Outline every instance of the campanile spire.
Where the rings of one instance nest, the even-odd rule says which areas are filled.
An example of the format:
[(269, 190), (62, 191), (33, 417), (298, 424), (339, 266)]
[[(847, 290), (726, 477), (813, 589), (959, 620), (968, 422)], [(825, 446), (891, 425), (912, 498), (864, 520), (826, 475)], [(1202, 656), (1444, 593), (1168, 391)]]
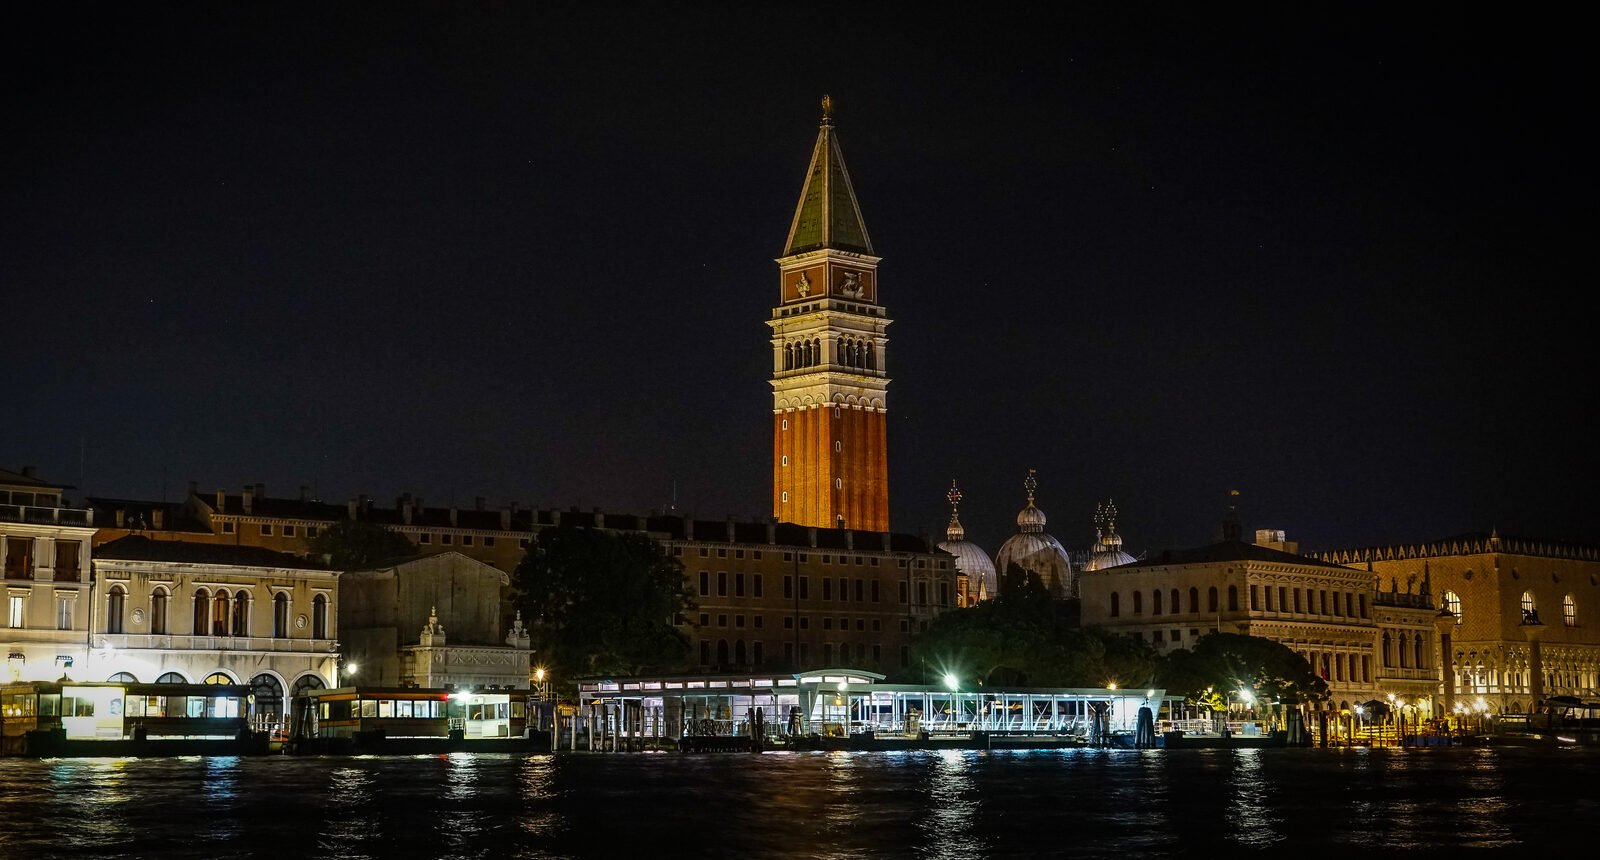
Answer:
[(881, 258), (875, 256), (837, 138), (831, 97), (823, 96), (820, 126), (780, 265), (780, 301), (769, 320), (773, 353), (774, 515), (778, 520), (813, 526), (888, 532), (886, 432), (886, 355), (888, 318), (877, 294), (876, 268)]

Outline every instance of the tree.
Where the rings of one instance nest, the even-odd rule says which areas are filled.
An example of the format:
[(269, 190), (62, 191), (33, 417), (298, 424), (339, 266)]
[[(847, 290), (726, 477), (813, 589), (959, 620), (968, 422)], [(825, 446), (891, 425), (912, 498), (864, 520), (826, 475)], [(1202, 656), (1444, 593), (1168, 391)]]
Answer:
[(689, 640), (675, 626), (681, 615), (695, 606), (680, 563), (647, 535), (609, 532), (587, 528), (551, 528), (541, 531), (512, 576), (516, 602), (528, 621), (538, 658), (565, 683), (582, 676), (625, 675), (686, 669)]
[(1202, 637), (1192, 649), (1176, 651), (1168, 655), (1160, 674), (1161, 682), (1169, 692), (1183, 695), (1190, 701), (1216, 709), (1222, 706), (1228, 691), (1245, 689), (1257, 702), (1314, 703), (1326, 700), (1329, 696), (1327, 684), (1298, 653), (1276, 641), (1250, 635), (1216, 632)]
[(1039, 577), (1013, 564), (1001, 573), (999, 595), (975, 606), (942, 613), (913, 643), (914, 662), (924, 683), (940, 683), (947, 672), (966, 685), (1098, 687), (1110, 681), (1132, 686), (1144, 684), (1154, 677), (1157, 657), (1148, 644), (1080, 627), (1068, 604), (1051, 598)]
[(415, 557), (418, 553), (416, 547), (404, 536), (375, 523), (359, 520), (340, 520), (326, 527), (308, 541), (309, 553), (314, 558), (326, 558), (332, 567), (344, 570), (362, 568), (397, 559)]

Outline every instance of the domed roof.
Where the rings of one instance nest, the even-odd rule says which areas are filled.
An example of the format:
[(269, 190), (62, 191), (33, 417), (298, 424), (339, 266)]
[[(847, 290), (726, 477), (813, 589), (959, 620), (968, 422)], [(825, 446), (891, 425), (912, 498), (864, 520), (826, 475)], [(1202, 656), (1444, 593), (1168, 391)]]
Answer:
[(1097, 505), (1095, 520), (1097, 538), (1083, 569), (1087, 571), (1102, 570), (1119, 565), (1138, 561), (1122, 549), (1122, 538), (1116, 533), (1114, 522), (1117, 510), (1109, 499), (1104, 506)]
[(947, 495), (952, 507), (952, 514), (947, 530), (947, 540), (938, 544), (938, 548), (954, 555), (957, 572), (967, 577), (967, 595), (970, 601), (979, 601), (992, 598), (997, 595), (998, 585), (994, 564), (981, 548), (965, 540), (965, 532), (958, 518), (958, 506), (962, 497), (953, 480), (952, 486)]
[(1065, 598), (1072, 596), (1075, 591), (1070, 560), (1066, 550), (1054, 537), (1044, 532), (1045, 516), (1035, 505), (1034, 494), (1037, 484), (1034, 470), (1030, 470), (1024, 485), (1027, 492), (1027, 504), (1017, 517), (1019, 532), (1004, 542), (996, 556), (995, 567), (997, 571), (1006, 571), (1012, 563), (1036, 575), (1054, 598)]

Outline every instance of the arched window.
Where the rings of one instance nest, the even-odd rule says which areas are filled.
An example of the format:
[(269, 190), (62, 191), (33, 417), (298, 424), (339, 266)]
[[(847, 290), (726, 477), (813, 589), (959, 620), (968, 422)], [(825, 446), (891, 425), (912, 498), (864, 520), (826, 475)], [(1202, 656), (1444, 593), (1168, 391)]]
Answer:
[(213, 672), (204, 678), (202, 683), (209, 685), (227, 685), (235, 683), (233, 678), (223, 672)]
[(1525, 616), (1536, 611), (1536, 605), (1531, 591), (1526, 591), (1522, 593), (1521, 602), (1521, 610)]
[(717, 660), (719, 666), (726, 666), (729, 662), (729, 648), (727, 640), (719, 640), (716, 649)]
[(1455, 616), (1455, 625), (1461, 625), (1463, 618), (1463, 614), (1460, 596), (1453, 591), (1447, 590), (1443, 594), (1442, 599), (1443, 607)]
[(120, 634), (124, 632), (124, 623), (123, 618), (126, 599), (126, 592), (121, 585), (113, 585), (107, 594), (107, 607), (106, 632), (110, 634)]
[(786, 343), (784, 347), (784, 353), (783, 370), (792, 370), (794, 366), (794, 354), (793, 345)]
[(742, 665), (746, 664), (747, 660), (746, 643), (743, 639), (735, 641), (734, 654), (735, 664)]
[(138, 683), (137, 678), (132, 674), (124, 671), (115, 673), (106, 680), (111, 683)]
[(250, 680), (254, 701), (255, 712), (270, 720), (282, 714), (283, 687), (276, 677), (268, 674), (260, 674)]
[(247, 592), (242, 590), (237, 592), (234, 601), (232, 623), (232, 635), (242, 637), (248, 635), (248, 615), (249, 601)]
[(163, 588), (158, 588), (152, 593), (151, 602), (151, 614), (150, 633), (160, 635), (168, 633), (168, 616), (169, 596), (167, 591)]
[(1133, 601), (1133, 605), (1132, 609), (1134, 614), (1142, 614), (1142, 592), (1136, 590), (1132, 593)]
[(1189, 611), (1192, 613), (1200, 613), (1200, 604), (1199, 593), (1197, 587), (1191, 587), (1189, 590)]
[(302, 676), (295, 681), (291, 689), (291, 697), (297, 697), (308, 691), (315, 690), (324, 689), (326, 685), (320, 676), (312, 674)]
[(1423, 647), (1424, 641), (1422, 633), (1416, 633), (1413, 638), (1413, 663), (1414, 667), (1419, 669), (1426, 668)]
[(1238, 599), (1239, 595), (1237, 585), (1228, 585), (1228, 597), (1227, 602), (1229, 611), (1237, 611), (1239, 607), (1239, 603)]
[(1118, 592), (1112, 592), (1110, 596), (1110, 608), (1109, 613), (1110, 617), (1120, 617), (1120, 596)]
[(225, 636), (229, 634), (230, 627), (229, 622), (230, 599), (227, 591), (219, 590), (215, 595), (212, 601), (213, 608), (212, 615), (212, 634), (216, 636)]
[(1399, 666), (1402, 668), (1410, 668), (1408, 653), (1408, 635), (1401, 632), (1398, 636), (1398, 652)]
[(287, 638), (289, 634), (289, 601), (287, 593), (279, 592), (274, 596), (273, 633), (274, 638)]
[(1207, 594), (1208, 612), (1218, 612), (1218, 592), (1216, 586), (1209, 586)]
[(1322, 653), (1320, 656), (1320, 677), (1326, 680), (1330, 677), (1330, 662), (1328, 653)]
[(1170, 613), (1177, 614), (1181, 612), (1180, 592), (1176, 587), (1170, 590)]
[(209, 592), (202, 587), (195, 592), (193, 601), (192, 624), (192, 635), (203, 636), (209, 632), (210, 602)]
[(326, 595), (317, 594), (313, 599), (312, 639), (328, 639), (327, 617), (328, 613), (327, 599)]
[(1162, 594), (1159, 588), (1152, 591), (1152, 615), (1160, 615), (1162, 604)]
[(1389, 631), (1384, 631), (1381, 640), (1383, 666), (1389, 667), (1393, 665), (1391, 637)]
[(1577, 627), (1575, 597), (1571, 594), (1566, 594), (1563, 600), (1563, 622), (1565, 627)]
[(868, 342), (866, 346), (865, 355), (865, 361), (866, 369), (871, 370), (876, 370), (875, 351), (872, 343)]
[(184, 684), (188, 683), (187, 679), (179, 673), (175, 672), (165, 672), (156, 679), (155, 683), (162, 684)]

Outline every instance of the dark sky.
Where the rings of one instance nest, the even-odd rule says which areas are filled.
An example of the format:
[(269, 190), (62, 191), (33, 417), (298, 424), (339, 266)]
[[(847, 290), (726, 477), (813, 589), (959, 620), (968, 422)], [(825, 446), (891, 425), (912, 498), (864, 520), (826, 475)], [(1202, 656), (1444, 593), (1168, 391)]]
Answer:
[(942, 535), (950, 479), (961, 482), (968, 535), (992, 553), (1013, 529), (1027, 469), (1039, 470), (1039, 504), (1063, 544), (1086, 546), (1096, 501), (1113, 498), (1131, 551), (1195, 546), (1213, 539), (1230, 489), (1239, 489), (1245, 528), (1283, 528), (1307, 550), (1434, 539), (1476, 529), (1596, 543), (1593, 354), (1583, 322), (1595, 212), (1589, 51), (1569, 21), (1467, 17), (1461, 7), (1397, 13), (1394, 5), (1356, 3), (1310, 12), (1267, 7), (1224, 12), (1115, 3), (1116, 14), (1008, 6), (950, 17), (924, 5), (731, 7), (718, 13), (578, 4), (124, 4), (8, 26), (0, 285), (5, 323), (0, 458), (99, 495), (179, 499), (186, 482), (292, 496), (303, 483), (327, 500), (417, 492), (430, 504), (508, 503), (644, 512), (670, 503), (705, 519), (770, 513), (769, 312), (778, 295), (777, 265), (815, 135), (820, 95), (833, 95), (842, 147), (876, 248), (889, 316), (891, 507), (895, 530)]

